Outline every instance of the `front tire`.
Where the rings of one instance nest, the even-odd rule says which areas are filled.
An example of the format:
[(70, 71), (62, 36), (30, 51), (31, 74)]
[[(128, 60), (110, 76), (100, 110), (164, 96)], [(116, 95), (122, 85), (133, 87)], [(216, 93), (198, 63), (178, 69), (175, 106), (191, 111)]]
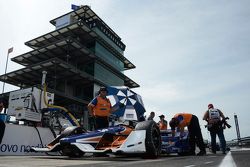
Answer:
[[(60, 150), (61, 155), (72, 157), (76, 157), (77, 158), (82, 157), (85, 153), (80, 150), (75, 146), (70, 144), (71, 143), (60, 143), (61, 151)], [(60, 142), (61, 139), (66, 137), (70, 137), (72, 135), (84, 134), (86, 131), (86, 130), (80, 127), (78, 127), (72, 126), (74, 127), (69, 127), (64, 130), (61, 134), (61, 135), (56, 138), (55, 141), (56, 142)]]
[(161, 151), (161, 138), (160, 131), (158, 125), (153, 121), (152, 120), (148, 121), (140, 122), (136, 125), (135, 130), (146, 130), (146, 137), (145, 142), (146, 152), (145, 157), (148, 158), (156, 158), (160, 155)]
[(64, 147), (62, 150), (62, 155), (67, 156), (73, 158), (78, 158), (82, 157), (85, 153), (80, 150), (75, 146), (69, 145), (65, 146)]

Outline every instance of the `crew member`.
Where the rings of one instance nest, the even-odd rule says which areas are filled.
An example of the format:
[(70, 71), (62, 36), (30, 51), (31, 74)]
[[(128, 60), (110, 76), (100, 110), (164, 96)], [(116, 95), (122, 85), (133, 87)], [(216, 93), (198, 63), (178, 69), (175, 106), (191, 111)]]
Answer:
[(171, 119), (170, 124), (169, 122), (172, 131), (172, 135), (174, 138), (175, 134), (175, 128), (177, 127), (180, 131), (181, 137), (184, 130), (184, 128), (187, 126), (189, 133), (189, 139), (190, 151), (190, 155), (195, 155), (195, 147), (196, 141), (200, 151), (200, 152), (196, 155), (201, 156), (206, 154), (205, 147), (201, 131), (198, 118), (195, 115), (187, 113), (180, 113), (178, 114), (177, 114)]
[[(5, 129), (5, 125), (4, 121), (0, 119), (0, 144), (1, 144), (3, 136), (4, 136)], [(5, 107), (4, 99), (0, 99), (0, 114)]]
[(164, 118), (166, 117), (163, 115), (158, 116), (160, 117), (160, 121), (158, 123), (159, 129), (162, 130), (167, 130), (167, 127), (168, 123)]
[[(94, 116), (93, 117), (95, 121), (95, 129), (105, 128), (109, 126), (109, 121), (108, 119), (109, 115), (118, 109), (120, 108), (118, 107), (112, 107), (110, 102), (108, 98), (106, 97), (108, 92), (106, 88), (105, 87), (101, 87), (99, 91), (99, 95), (92, 100), (88, 105), (88, 108), (90, 116)], [(121, 107), (122, 107), (125, 105), (123, 104), (118, 105)]]
[(147, 119), (148, 120), (153, 120), (154, 122), (155, 112), (152, 111)]
[(210, 132), (211, 139), (211, 143), (212, 151), (215, 155), (216, 151), (216, 136), (217, 134), (220, 141), (221, 148), (224, 155), (226, 152), (226, 143), (224, 135), (224, 130), (222, 126), (222, 120), (225, 120), (225, 116), (224, 115), (221, 111), (221, 110), (214, 108), (213, 104), (209, 104), (208, 106), (208, 110), (205, 113), (203, 119), (204, 120), (208, 122), (207, 127)]

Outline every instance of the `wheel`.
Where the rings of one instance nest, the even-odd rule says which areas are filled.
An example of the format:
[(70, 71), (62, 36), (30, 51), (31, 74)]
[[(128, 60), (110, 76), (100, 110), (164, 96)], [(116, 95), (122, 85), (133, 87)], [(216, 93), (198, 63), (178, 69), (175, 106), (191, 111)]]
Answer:
[[(64, 145), (65, 144), (61, 144), (62, 148), (61, 152), (63, 153), (61, 154), (66, 156), (78, 158), (83, 156), (85, 153), (78, 149), (76, 146), (68, 144)], [(80, 127), (69, 127), (67, 128), (61, 133), (60, 138), (59, 140), (64, 137), (70, 136), (73, 135), (82, 134), (86, 132), (86, 130)]]
[(66, 145), (68, 146), (64, 146), (62, 150), (62, 155), (67, 156), (74, 158), (78, 158), (83, 156), (85, 153), (80, 150), (76, 147), (71, 145)]
[(140, 122), (136, 125), (135, 130), (146, 130), (146, 137), (145, 141), (146, 153), (145, 157), (148, 158), (156, 158), (160, 155), (161, 151), (161, 138), (160, 131), (158, 125), (153, 121), (152, 120), (148, 121)]

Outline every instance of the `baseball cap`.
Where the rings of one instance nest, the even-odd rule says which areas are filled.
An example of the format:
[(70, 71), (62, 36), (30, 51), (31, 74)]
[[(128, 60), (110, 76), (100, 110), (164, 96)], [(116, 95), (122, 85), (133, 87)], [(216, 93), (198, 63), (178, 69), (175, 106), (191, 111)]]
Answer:
[(165, 116), (163, 115), (158, 116), (161, 118), (165, 118)]
[(104, 91), (108, 92), (107, 88), (105, 87), (100, 87), (100, 90), (98, 91)]

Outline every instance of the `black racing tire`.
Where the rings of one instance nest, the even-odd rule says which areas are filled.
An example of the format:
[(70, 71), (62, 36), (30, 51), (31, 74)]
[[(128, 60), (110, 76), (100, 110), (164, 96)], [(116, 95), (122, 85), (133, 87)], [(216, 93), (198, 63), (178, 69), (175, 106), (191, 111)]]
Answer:
[(146, 153), (144, 157), (147, 158), (156, 158), (160, 155), (161, 151), (161, 138), (160, 131), (158, 126), (155, 121), (150, 120), (148, 121), (140, 122), (136, 125), (135, 130), (146, 130), (146, 137), (145, 141)]
[(67, 156), (73, 158), (78, 158), (82, 157), (85, 153), (86, 152), (83, 152), (80, 150), (75, 146), (71, 145), (66, 145), (68, 146), (64, 146), (62, 150), (62, 155)]
[[(83, 152), (75, 146), (73, 145), (68, 144), (64, 145), (62, 143), (62, 149), (61, 151), (62, 155), (67, 156), (74, 158), (78, 158), (83, 156), (86, 153), (84, 152)], [(61, 134), (60, 139), (64, 137), (68, 137), (68, 136), (80, 134), (86, 133), (86, 130), (84, 128), (80, 127), (69, 127), (65, 129)]]

